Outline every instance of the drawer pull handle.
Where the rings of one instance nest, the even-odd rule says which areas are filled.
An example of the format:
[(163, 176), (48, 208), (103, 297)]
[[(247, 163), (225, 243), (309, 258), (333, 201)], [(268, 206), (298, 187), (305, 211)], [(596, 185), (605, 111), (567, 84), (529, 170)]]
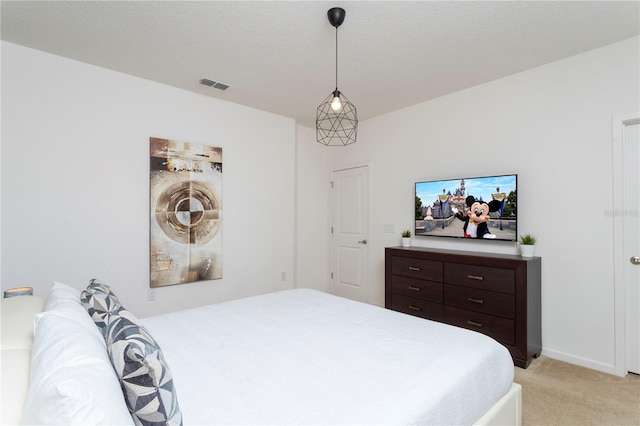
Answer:
[(421, 291), (421, 288), (419, 287), (412, 286), (408, 286), (408, 289), (413, 291), (417, 291), (417, 292)]
[(421, 308), (417, 306), (413, 305), (408, 305), (409, 309), (416, 311), (421, 311)]
[(479, 304), (483, 304), (483, 300), (481, 299), (477, 299), (469, 297), (468, 296), (467, 301)]
[(421, 271), (421, 268), (417, 267), (410, 266), (407, 268), (411, 271), (419, 271), (417, 272)]
[(473, 275), (469, 274), (468, 277), (469, 279), (481, 281), (485, 278), (481, 276)]
[(469, 320), (466, 322), (470, 325), (481, 328), (484, 326), (482, 325), (484, 324), (480, 323), (470, 320)]

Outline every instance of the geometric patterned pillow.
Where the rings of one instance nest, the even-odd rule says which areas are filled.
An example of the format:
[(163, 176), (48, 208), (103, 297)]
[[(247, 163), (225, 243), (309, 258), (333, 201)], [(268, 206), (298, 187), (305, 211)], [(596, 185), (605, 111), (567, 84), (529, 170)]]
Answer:
[(136, 425), (173, 425), (177, 426), (182, 425), (182, 414), (179, 407), (171, 372), (158, 344), (144, 327), (138, 324), (136, 318), (123, 307), (119, 312), (110, 316), (109, 321), (106, 341), (110, 358), (120, 382), (124, 397)]
[(103, 283), (96, 279), (91, 279), (87, 289), (82, 292), (80, 298), (82, 304), (90, 315), (102, 334), (106, 340), (107, 327), (110, 316), (118, 312), (122, 306), (117, 296), (113, 293), (108, 285)]

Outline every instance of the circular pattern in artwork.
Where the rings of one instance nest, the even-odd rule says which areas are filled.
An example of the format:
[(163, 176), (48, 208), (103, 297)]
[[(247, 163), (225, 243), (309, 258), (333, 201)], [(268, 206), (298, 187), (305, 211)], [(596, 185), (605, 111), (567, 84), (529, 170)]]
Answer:
[(159, 196), (156, 206), (157, 219), (162, 230), (168, 237), (180, 243), (200, 245), (207, 243), (215, 236), (219, 228), (219, 204), (214, 192), (203, 183), (196, 181), (187, 181), (174, 184), (165, 189)]

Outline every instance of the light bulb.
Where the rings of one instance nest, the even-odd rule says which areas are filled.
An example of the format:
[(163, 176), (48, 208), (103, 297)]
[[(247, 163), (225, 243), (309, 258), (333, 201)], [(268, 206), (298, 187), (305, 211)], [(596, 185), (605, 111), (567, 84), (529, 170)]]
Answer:
[(342, 102), (339, 96), (339, 94), (334, 94), (333, 101), (332, 99), (331, 105), (331, 109), (336, 112), (340, 111), (342, 108)]

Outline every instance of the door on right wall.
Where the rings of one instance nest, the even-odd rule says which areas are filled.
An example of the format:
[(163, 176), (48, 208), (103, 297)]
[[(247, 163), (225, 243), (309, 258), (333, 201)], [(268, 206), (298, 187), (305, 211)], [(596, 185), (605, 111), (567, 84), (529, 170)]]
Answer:
[(640, 167), (640, 123), (636, 122), (625, 126), (623, 147), (624, 159), (624, 192), (625, 208), (623, 213), (624, 223), (625, 269), (624, 273), (627, 290), (626, 310), (627, 314), (626, 323), (627, 370), (633, 373), (640, 374)]

